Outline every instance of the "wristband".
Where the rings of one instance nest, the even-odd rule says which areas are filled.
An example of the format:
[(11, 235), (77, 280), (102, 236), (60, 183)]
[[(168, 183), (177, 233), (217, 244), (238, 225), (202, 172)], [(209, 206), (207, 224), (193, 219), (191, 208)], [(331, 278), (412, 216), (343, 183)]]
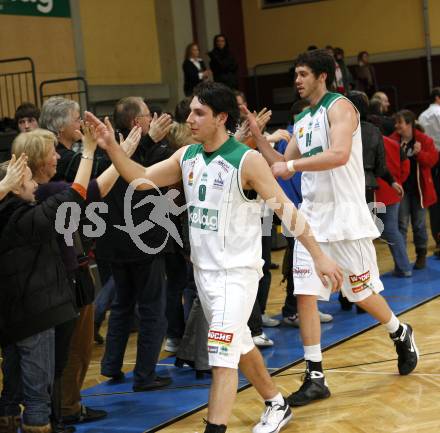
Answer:
[(94, 159), (94, 157), (89, 157), (82, 154), (81, 157), (83, 159), (89, 160), (93, 161)]
[(287, 168), (289, 172), (294, 173), (295, 173), (294, 162), (296, 161), (292, 160), (289, 160), (287, 163)]

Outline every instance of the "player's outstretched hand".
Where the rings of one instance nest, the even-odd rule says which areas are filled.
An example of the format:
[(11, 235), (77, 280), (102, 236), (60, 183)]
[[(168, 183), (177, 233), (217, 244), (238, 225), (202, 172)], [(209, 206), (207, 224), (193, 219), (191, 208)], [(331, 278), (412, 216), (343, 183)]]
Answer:
[(343, 279), (343, 274), (342, 270), (336, 262), (323, 253), (318, 259), (315, 259), (315, 269), (318, 275), (325, 287), (331, 287), (332, 292), (336, 292), (340, 290), (342, 285)]
[(272, 173), (276, 179), (277, 178), (280, 177), (285, 180), (290, 178), (293, 174), (287, 167), (287, 163), (285, 162), (275, 162), (271, 167)]
[(142, 129), (138, 126), (134, 126), (125, 140), (121, 134), (119, 134), (120, 144), (121, 147), (129, 158), (132, 156), (136, 150), (140, 141)]

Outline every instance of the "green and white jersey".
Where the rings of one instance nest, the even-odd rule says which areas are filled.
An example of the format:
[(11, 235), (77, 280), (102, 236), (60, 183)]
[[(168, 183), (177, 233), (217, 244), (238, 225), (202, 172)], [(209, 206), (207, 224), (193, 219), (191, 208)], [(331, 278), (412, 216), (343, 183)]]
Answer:
[(258, 202), (246, 198), (242, 189), (241, 178), (242, 165), (247, 155), (253, 150), (231, 137), (216, 151), (209, 154), (205, 153), (202, 144), (189, 145), (181, 159), (182, 179), (188, 208), (189, 220), (189, 231), (191, 250), (191, 261), (198, 267), (204, 270), (217, 270), (247, 267), (257, 269), (260, 274), (263, 262), (261, 255), (261, 209)]
[[(367, 238), (375, 238), (380, 235), (371, 215), (365, 199), (365, 180), (363, 164), (360, 120), (353, 136), (351, 153), (348, 161), (345, 165), (334, 169), (316, 172), (303, 172), (301, 180), (301, 188), (303, 199), (301, 206), (301, 211), (306, 217), (318, 242), (326, 242)], [(327, 92), (317, 105), (302, 112), (295, 120), (294, 133), (302, 157), (309, 157), (331, 148), (330, 129), (328, 113), (334, 103), (344, 97), (340, 94)]]

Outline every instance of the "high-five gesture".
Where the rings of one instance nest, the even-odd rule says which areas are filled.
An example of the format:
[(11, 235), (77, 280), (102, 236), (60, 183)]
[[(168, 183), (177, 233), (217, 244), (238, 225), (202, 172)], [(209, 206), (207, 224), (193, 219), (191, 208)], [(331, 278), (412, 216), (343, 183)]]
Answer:
[(168, 134), (172, 126), (172, 119), (170, 115), (164, 112), (159, 118), (156, 113), (154, 113), (153, 117), (150, 124), (150, 128), (148, 134), (155, 143), (156, 143), (164, 139)]

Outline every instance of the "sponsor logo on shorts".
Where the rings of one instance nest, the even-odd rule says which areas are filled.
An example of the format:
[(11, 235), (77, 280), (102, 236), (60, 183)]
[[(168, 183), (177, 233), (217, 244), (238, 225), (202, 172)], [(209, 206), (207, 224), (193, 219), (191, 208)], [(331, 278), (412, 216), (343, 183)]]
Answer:
[(352, 288), (353, 293), (357, 293), (362, 291), (368, 288), (369, 287), (370, 277), (370, 271), (366, 271), (365, 273), (358, 275), (350, 275), (349, 278)]
[(296, 266), (294, 265), (292, 270), (293, 274), (293, 277), (298, 278), (309, 278), (312, 274), (312, 270), (310, 266)]
[(230, 345), (233, 339), (233, 333), (227, 333), (218, 331), (210, 330), (208, 334), (208, 343), (211, 343), (225, 345)]
[(229, 350), (227, 346), (221, 346), (220, 349), (220, 355), (223, 355), (227, 356), (229, 354)]
[(219, 346), (218, 348), (218, 346), (214, 346), (208, 345), (208, 352), (211, 353), (215, 354), (218, 353)]

